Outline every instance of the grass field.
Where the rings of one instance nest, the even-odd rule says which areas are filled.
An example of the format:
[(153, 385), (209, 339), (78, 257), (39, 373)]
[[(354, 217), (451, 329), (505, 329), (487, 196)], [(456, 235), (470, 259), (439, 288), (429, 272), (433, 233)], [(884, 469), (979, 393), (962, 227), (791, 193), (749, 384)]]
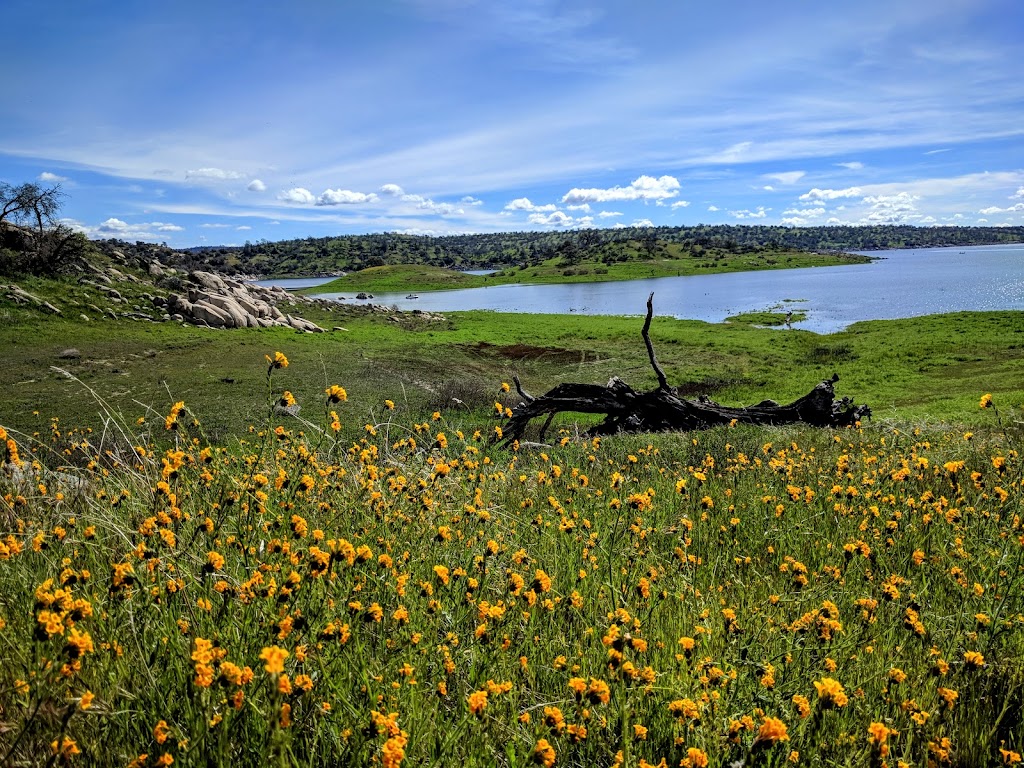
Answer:
[(741, 271), (823, 266), (867, 262), (869, 257), (850, 255), (828, 255), (797, 251), (771, 251), (742, 254), (692, 254), (676, 244), (668, 244), (659, 258), (644, 258), (638, 251), (629, 255), (629, 260), (610, 263), (585, 260), (568, 265), (561, 257), (552, 258), (534, 266), (501, 269), (490, 275), (472, 275), (452, 270), (420, 265), (399, 265), (374, 267), (358, 271), (315, 288), (302, 290), (304, 294), (334, 293), (423, 291), (478, 287), (518, 283), (542, 284), (580, 282), (601, 282)]
[[(726, 427), (698, 433), (583, 438), (588, 417), (561, 417), (549, 447), (499, 450), (488, 442), (516, 397), (501, 386), (516, 372), (535, 395), (562, 381), (602, 382), (617, 374), (638, 388), (656, 384), (634, 318), (455, 313), (440, 321), (339, 308), (306, 313), (333, 333), (301, 334), (276, 328), (222, 331), (98, 318), (85, 322), (3, 304), (0, 522), (0, 764), (111, 766), (421, 765), (512, 766), (998, 765), (1019, 763), (1024, 744), (1024, 537), (1021, 520), (1024, 327), (1017, 312), (971, 313), (859, 324), (835, 335), (655, 318), (650, 333), (670, 382), (731, 404), (794, 399), (836, 371), (838, 393), (872, 405), (876, 419), (856, 429)], [(39, 282), (33, 292), (66, 303), (80, 288)], [(302, 408), (298, 419), (274, 412), (293, 398)]]

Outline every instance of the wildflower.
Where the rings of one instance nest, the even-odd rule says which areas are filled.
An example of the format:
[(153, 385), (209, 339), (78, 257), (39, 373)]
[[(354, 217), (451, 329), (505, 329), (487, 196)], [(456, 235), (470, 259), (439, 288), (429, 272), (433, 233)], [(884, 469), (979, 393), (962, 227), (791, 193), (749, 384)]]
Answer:
[(985, 659), (981, 653), (974, 651), (967, 651), (963, 654), (965, 663), (968, 668), (975, 669), (985, 666)]
[(165, 420), (165, 430), (172, 430), (177, 429), (177, 422), (181, 412), (184, 409), (185, 405), (183, 401), (179, 401), (174, 404)]
[(166, 721), (161, 720), (153, 727), (153, 735), (154, 739), (158, 744), (162, 744), (166, 742), (170, 734), (170, 729)]
[(754, 742), (756, 744), (761, 744), (769, 747), (779, 742), (789, 740), (786, 724), (781, 719), (765, 716)]
[(986, 392), (981, 398), (978, 406), (982, 409), (986, 409), (992, 407), (992, 395)]
[(681, 762), (681, 766), (688, 768), (706, 768), (709, 764), (709, 758), (703, 750), (693, 747), (687, 749), (686, 757)]
[(805, 718), (809, 716), (810, 712), (810, 704), (808, 699), (804, 696), (798, 694), (792, 697), (792, 702), (795, 706), (800, 717)]
[(942, 687), (938, 687), (937, 692), (938, 694), (945, 704), (947, 708), (952, 709), (958, 697), (958, 693), (956, 690)]
[(289, 390), (285, 390), (279, 400), (278, 403), (281, 407), (288, 408), (295, 406), (296, 402), (295, 398)]
[(840, 708), (844, 706), (849, 702), (842, 685), (837, 680), (830, 678), (823, 678), (819, 681), (815, 681), (814, 686), (816, 690), (820, 701), (825, 708)]
[(555, 762), (556, 754), (554, 749), (547, 740), (542, 738), (538, 740), (534, 748), (532, 758), (534, 762), (547, 768), (551, 768)]
[(287, 358), (281, 351), (275, 351), (273, 358), (268, 355), (264, 355), (269, 365), (268, 374), (272, 369), (286, 368), (290, 364)]
[(467, 699), (471, 713), (479, 717), (487, 705), (488, 693), (486, 690), (478, 690), (470, 694)]
[(501, 390), (506, 393), (510, 392), (510, 385), (506, 382), (502, 382), (501, 385)]
[(1011, 750), (1000, 748), (999, 752), (1001, 756), (1003, 765), (1015, 765), (1021, 762), (1022, 758), (1021, 754)]
[(74, 740), (66, 736), (59, 741), (55, 739), (51, 744), (51, 749), (54, 755), (59, 757), (63, 760), (68, 760), (72, 757), (81, 753), (81, 751)]
[(345, 389), (337, 385), (332, 385), (325, 390), (329, 403), (337, 403), (347, 401), (347, 393)]
[(89, 709), (92, 705), (95, 695), (90, 691), (87, 691), (80, 696), (79, 706), (81, 710)]
[(392, 400), (388, 399), (387, 398), (384, 402), (385, 408), (389, 410), (394, 410), (395, 408), (395, 404)]
[(600, 703), (607, 704), (610, 699), (610, 690), (608, 684), (601, 680), (591, 678), (587, 691), (587, 696), (590, 701), (595, 704)]
[(271, 674), (281, 674), (284, 670), (284, 661), (289, 656), (289, 652), (285, 649), (275, 646), (264, 647), (260, 654), (260, 658), (266, 662), (265, 667), (266, 671)]

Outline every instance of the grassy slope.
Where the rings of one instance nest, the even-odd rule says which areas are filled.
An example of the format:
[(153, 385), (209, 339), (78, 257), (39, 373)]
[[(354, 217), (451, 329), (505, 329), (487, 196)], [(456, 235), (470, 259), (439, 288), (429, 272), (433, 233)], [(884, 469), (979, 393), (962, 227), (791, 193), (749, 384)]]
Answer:
[[(257, 395), (265, 389), (264, 354), (280, 349), (297, 364), (278, 373), (278, 384), (290, 389), (310, 414), (318, 413), (324, 387), (338, 382), (350, 390), (354, 429), (387, 397), (418, 412), (438, 408), (491, 408), (498, 383), (518, 372), (528, 390), (539, 393), (562, 381), (603, 382), (617, 374), (639, 389), (655, 383), (639, 335), (638, 317), (514, 316), (483, 312), (453, 313), (446, 321), (430, 323), (407, 316), (401, 323), (380, 315), (306, 312), (324, 327), (343, 326), (348, 330), (310, 336), (283, 329), (214, 330), (106, 319), (83, 322), (0, 304), (0, 348), (6, 350), (0, 385), (6, 393), (0, 423), (26, 431), (45, 429), (50, 416), (98, 427), (97, 405), (82, 385), (92, 388), (103, 401), (134, 419), (152, 407), (163, 413), (173, 401), (185, 400), (213, 434), (240, 431), (263, 411)], [(872, 405), (877, 417), (931, 418), (970, 422), (980, 418), (976, 402), (981, 393), (994, 392), (998, 401), (1020, 405), (1024, 400), (1024, 328), (1018, 312), (960, 314), (858, 324), (844, 333), (822, 336), (799, 330), (778, 330), (656, 318), (651, 333), (669, 380), (689, 394), (706, 393), (727, 404), (793, 399), (833, 372), (840, 374), (838, 393)], [(31, 287), (38, 295), (59, 302), (69, 289), (37, 283)], [(82, 382), (71, 382), (50, 367), (63, 367)], [(62, 350), (77, 348), (80, 358), (60, 359)]]
[(584, 261), (568, 267), (560, 258), (549, 259), (538, 265), (521, 269), (509, 268), (488, 276), (467, 275), (461, 272), (420, 265), (400, 265), (368, 268), (303, 292), (309, 294), (335, 293), (425, 291), (520, 283), (538, 283), (600, 282), (727, 272), (805, 267), (857, 263), (867, 257), (824, 255), (796, 251), (752, 253), (710, 258), (704, 255), (693, 255), (674, 243), (666, 247), (665, 257), (645, 260), (638, 252), (630, 253), (630, 260), (608, 264), (598, 261)]

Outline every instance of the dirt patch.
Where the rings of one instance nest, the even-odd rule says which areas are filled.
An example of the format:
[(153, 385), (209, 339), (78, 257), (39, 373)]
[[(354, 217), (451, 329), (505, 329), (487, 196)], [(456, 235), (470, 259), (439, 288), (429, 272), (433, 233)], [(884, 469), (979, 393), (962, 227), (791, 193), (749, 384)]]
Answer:
[(495, 358), (520, 361), (527, 360), (541, 360), (559, 363), (574, 364), (585, 362), (596, 362), (607, 358), (593, 351), (548, 347), (543, 347), (524, 344), (502, 345), (496, 345), (482, 341), (474, 344), (462, 345), (465, 350)]

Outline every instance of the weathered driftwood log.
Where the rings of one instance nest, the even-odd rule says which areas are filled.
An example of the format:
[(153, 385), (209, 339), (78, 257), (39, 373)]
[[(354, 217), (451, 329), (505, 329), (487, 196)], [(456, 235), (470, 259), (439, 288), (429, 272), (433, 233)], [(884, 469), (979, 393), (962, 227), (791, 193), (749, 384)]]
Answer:
[(639, 393), (615, 376), (606, 386), (574, 383), (561, 383), (542, 396), (534, 397), (525, 392), (516, 377), (516, 388), (524, 401), (513, 409), (512, 416), (503, 427), (502, 445), (522, 439), (530, 422), (541, 416), (548, 416), (541, 430), (541, 441), (555, 414), (565, 412), (605, 414), (605, 420), (587, 431), (587, 435), (606, 435), (625, 432), (690, 431), (733, 423), (768, 425), (803, 423), (819, 427), (846, 427), (872, 415), (867, 405), (854, 405), (850, 397), (835, 401), (834, 385), (839, 379), (838, 375), (821, 382), (807, 394), (784, 406), (769, 399), (747, 407), (724, 406), (703, 395), (695, 400), (681, 398), (669, 384), (657, 361), (649, 335), (649, 330), (653, 312), (653, 293), (647, 301), (647, 314), (642, 333), (651, 364), (658, 378), (659, 387)]

